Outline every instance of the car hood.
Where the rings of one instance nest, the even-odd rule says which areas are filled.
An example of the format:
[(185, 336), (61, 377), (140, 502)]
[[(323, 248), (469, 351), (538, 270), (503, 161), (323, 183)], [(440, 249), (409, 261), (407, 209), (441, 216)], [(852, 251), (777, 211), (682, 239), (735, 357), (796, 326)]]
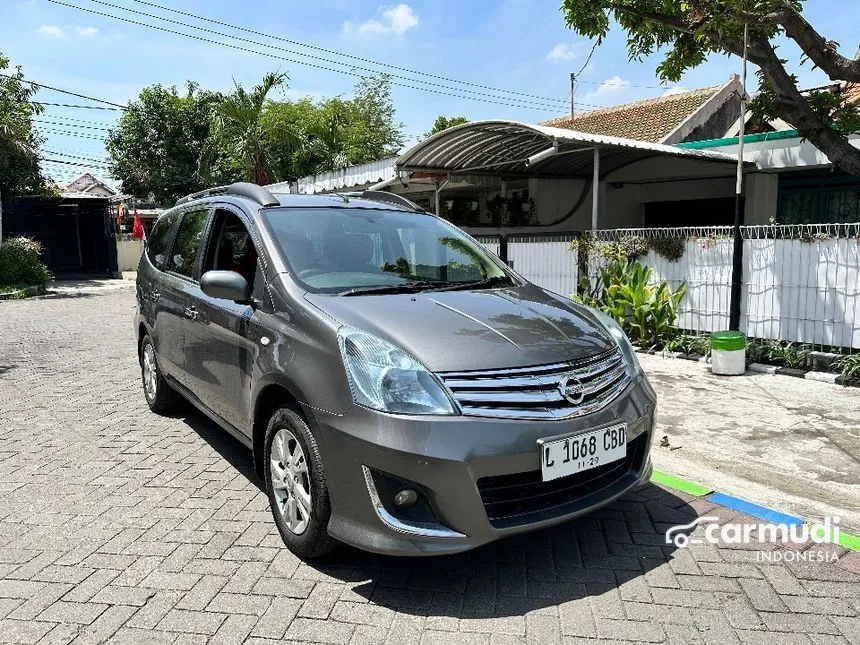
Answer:
[(459, 371), (521, 367), (581, 359), (603, 352), (614, 346), (614, 342), (606, 331), (584, 307), (532, 285), (524, 285), (507, 288), (467, 291), (432, 291), (410, 294), (366, 295), (348, 297), (307, 293), (305, 299), (342, 324), (375, 334), (410, 352), (432, 371)]

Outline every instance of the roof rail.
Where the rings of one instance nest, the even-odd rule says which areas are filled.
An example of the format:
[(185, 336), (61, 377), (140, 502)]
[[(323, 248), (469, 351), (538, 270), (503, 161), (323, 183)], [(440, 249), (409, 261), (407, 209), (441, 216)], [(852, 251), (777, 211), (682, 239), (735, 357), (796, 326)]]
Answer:
[(271, 192), (264, 187), (256, 184), (245, 182), (236, 182), (229, 185), (215, 187), (194, 193), (181, 198), (176, 203), (177, 206), (183, 204), (199, 199), (215, 195), (232, 195), (244, 197), (256, 202), (262, 206), (275, 206), (281, 204)]
[(364, 190), (358, 195), (363, 199), (374, 201), (389, 203), (405, 207), (411, 210), (424, 213), (424, 209), (413, 202), (397, 194), (384, 191)]

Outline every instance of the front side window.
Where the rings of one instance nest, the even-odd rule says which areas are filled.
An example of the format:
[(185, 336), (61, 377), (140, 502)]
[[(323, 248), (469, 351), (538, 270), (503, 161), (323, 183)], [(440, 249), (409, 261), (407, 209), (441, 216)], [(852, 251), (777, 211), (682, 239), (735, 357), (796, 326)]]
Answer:
[(209, 246), (203, 266), (202, 272), (213, 270), (223, 270), (234, 271), (244, 276), (253, 294), (258, 271), (258, 253), (247, 227), (237, 215), (229, 211), (218, 209), (216, 213)]
[(185, 213), (180, 223), (173, 246), (169, 263), (168, 270), (187, 277), (193, 277), (196, 258), (208, 212), (208, 210), (199, 210)]
[(177, 219), (180, 213), (179, 210), (166, 214), (157, 221), (147, 239), (146, 248), (146, 252), (150, 262), (157, 268), (161, 270), (165, 270), (167, 263), (167, 252), (170, 239), (170, 234)]
[(340, 293), (355, 289), (407, 286), (412, 283), (454, 287), (493, 279), (506, 280), (507, 276), (502, 267), (481, 247), (455, 227), (430, 215), (387, 210), (328, 208), (287, 209), (266, 209), (266, 219), (294, 276), (310, 290), (319, 292)]

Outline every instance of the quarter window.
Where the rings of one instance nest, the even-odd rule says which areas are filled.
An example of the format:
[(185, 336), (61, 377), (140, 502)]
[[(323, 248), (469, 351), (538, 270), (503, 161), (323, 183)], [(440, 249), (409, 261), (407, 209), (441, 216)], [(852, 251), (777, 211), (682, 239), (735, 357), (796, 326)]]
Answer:
[(196, 258), (208, 212), (208, 210), (200, 210), (186, 213), (181, 220), (172, 251), (169, 264), (169, 270), (187, 277), (193, 277)]
[(178, 210), (165, 215), (158, 220), (154, 226), (147, 240), (146, 250), (149, 260), (154, 266), (160, 270), (165, 270), (167, 263), (167, 256), (168, 246), (170, 239), (170, 234), (179, 215)]

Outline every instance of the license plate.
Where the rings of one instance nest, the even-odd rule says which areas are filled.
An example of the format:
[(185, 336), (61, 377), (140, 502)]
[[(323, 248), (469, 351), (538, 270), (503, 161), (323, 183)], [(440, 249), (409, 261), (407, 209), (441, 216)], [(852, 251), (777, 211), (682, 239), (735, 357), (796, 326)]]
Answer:
[(622, 459), (626, 456), (626, 424), (622, 423), (581, 434), (555, 439), (542, 439), (537, 441), (541, 464), (542, 478), (544, 482), (580, 472)]

